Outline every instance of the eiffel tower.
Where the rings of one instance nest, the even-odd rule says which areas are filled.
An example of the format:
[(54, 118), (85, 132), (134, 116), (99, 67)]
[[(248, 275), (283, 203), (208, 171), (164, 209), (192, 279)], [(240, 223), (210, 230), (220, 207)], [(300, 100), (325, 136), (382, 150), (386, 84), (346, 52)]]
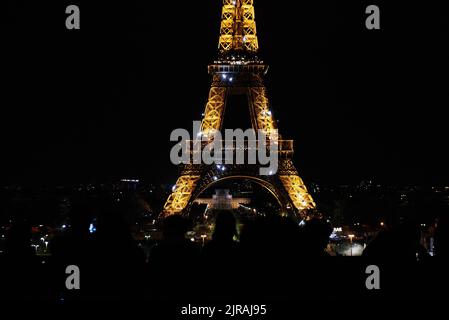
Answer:
[[(201, 134), (208, 135), (217, 130), (222, 131), (224, 114), (227, 100), (230, 95), (239, 95), (243, 94), (247, 96), (252, 127), (256, 130), (261, 130), (268, 135), (272, 130), (277, 129), (277, 124), (271, 113), (269, 101), (264, 83), (264, 77), (268, 70), (268, 66), (263, 63), (258, 57), (259, 48), (257, 35), (253, 0), (223, 0), (221, 23), (218, 51), (218, 60), (207, 67), (212, 79), (209, 95), (201, 125)], [(182, 164), (180, 168), (180, 175), (174, 187), (163, 208), (162, 216), (188, 213), (194, 200), (205, 190), (216, 183), (228, 179), (237, 179), (242, 178), (252, 180), (268, 190), (278, 201), (282, 211), (292, 213), (300, 218), (305, 218), (315, 209), (316, 205), (299, 175), (292, 162), (293, 148), (293, 140), (278, 140), (278, 171), (273, 175), (263, 176), (259, 174), (260, 165), (226, 165), (226, 171), (223, 166), (199, 164)]]

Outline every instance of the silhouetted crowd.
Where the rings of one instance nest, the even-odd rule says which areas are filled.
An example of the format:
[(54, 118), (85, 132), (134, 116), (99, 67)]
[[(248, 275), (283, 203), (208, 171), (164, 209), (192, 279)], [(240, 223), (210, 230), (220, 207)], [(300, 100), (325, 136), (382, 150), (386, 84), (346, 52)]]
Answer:
[[(359, 298), (428, 298), (439, 297), (448, 283), (446, 273), (446, 257), (448, 253), (448, 243), (447, 216), (440, 217), (435, 237), (435, 256), (431, 258), (421, 245), (418, 225), (411, 222), (404, 222), (395, 227), (381, 232), (367, 245), (362, 257), (332, 257), (325, 251), (333, 228), (325, 220), (311, 219), (302, 226), (290, 219), (276, 215), (256, 218), (245, 223), (239, 235), (233, 211), (217, 211), (212, 239), (203, 245), (186, 238), (186, 233), (192, 228), (187, 218), (177, 215), (166, 217), (162, 225), (163, 239), (152, 246), (148, 256), (132, 237), (124, 217), (127, 211), (112, 201), (95, 206), (81, 202), (72, 208), (70, 229), (52, 239), (49, 245), (51, 256), (44, 261), (38, 258), (30, 245), (31, 227), (24, 221), (15, 223), (9, 231), (5, 251), (0, 257), (1, 299), (40, 299), (63, 303), (72, 301), (121, 299), (132, 300), (146, 300), (245, 299), (285, 299), (303, 297), (308, 299)], [(65, 269), (68, 265), (77, 265), (80, 270), (81, 290), (68, 290), (65, 285), (66, 276)], [(368, 290), (365, 285), (366, 267), (372, 264), (379, 266), (381, 290)], [(97, 219), (97, 232), (89, 233), (89, 227), (93, 214)]]

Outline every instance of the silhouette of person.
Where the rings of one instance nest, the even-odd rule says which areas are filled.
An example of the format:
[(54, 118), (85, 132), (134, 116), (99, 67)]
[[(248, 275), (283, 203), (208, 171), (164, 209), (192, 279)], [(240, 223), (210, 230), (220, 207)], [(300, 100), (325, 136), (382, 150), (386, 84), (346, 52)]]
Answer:
[(394, 261), (408, 263), (414, 263), (418, 260), (426, 259), (429, 255), (425, 249), (420, 243), (420, 230), (418, 224), (413, 221), (406, 220), (402, 222), (398, 225), (388, 230), (381, 231), (366, 247), (363, 253), (364, 256), (379, 259), (386, 261)]
[(239, 244), (234, 239), (237, 234), (237, 227), (236, 220), (232, 211), (223, 211), (216, 212), (215, 226), (211, 241), (206, 244), (203, 249), (203, 261), (204, 265), (202, 269), (207, 271), (207, 278), (212, 279), (214, 285), (210, 289), (210, 293), (218, 297), (230, 296), (235, 290), (236, 265), (239, 265)]
[(78, 298), (76, 290), (67, 291), (65, 285), (65, 280), (67, 276), (65, 272), (66, 267), (70, 265), (75, 265), (84, 271), (84, 267), (88, 268), (89, 261), (90, 241), (89, 225), (93, 217), (93, 202), (86, 199), (78, 199), (74, 201), (70, 214), (69, 212), (70, 224), (70, 228), (66, 231), (55, 236), (50, 242), (49, 248), (52, 255), (50, 261), (50, 265), (52, 276), (50, 279), (54, 291), (55, 299), (61, 299), (68, 300)]
[(284, 271), (287, 269), (296, 270), (296, 265), (293, 265), (298, 255), (298, 246), (299, 227), (292, 219), (283, 217), (276, 214), (268, 214), (270, 215), (257, 217), (254, 221), (250, 221), (244, 225), (240, 238), (241, 242), (241, 248), (242, 264), (246, 269), (252, 271), (246, 273), (244, 278), (246, 291), (242, 293), (242, 296), (251, 295), (249, 296), (264, 297), (281, 298), (288, 295), (288, 287), (293, 284), (290, 273)]
[(382, 231), (368, 244), (363, 253), (363, 257), (369, 260), (369, 263), (377, 265), (382, 269), (383, 288), (387, 295), (404, 297), (409, 296), (414, 296), (418, 294), (424, 294), (424, 291), (418, 289), (423, 287), (420, 274), (420, 264), (428, 259), (429, 255), (425, 249), (420, 243), (420, 230), (418, 224), (411, 220), (406, 220), (388, 230)]
[(155, 288), (155, 291), (159, 293), (159, 297), (170, 298), (179, 297), (190, 293), (191, 282), (195, 277), (194, 275), (197, 267), (200, 251), (197, 245), (186, 239), (186, 233), (189, 228), (189, 224), (187, 220), (180, 215), (173, 215), (165, 218), (162, 227), (162, 231), (163, 239), (153, 247), (150, 253), (149, 262), (151, 273), (151, 281)]
[(449, 216), (445, 214), (441, 214), (438, 220), (437, 227), (435, 231), (434, 239), (435, 243), (434, 248), (435, 256), (440, 260), (447, 259), (449, 252)]
[(316, 218), (313, 218), (308, 221), (305, 224), (302, 231), (302, 248), (304, 255), (311, 257), (327, 257), (330, 255), (325, 251), (329, 242), (329, 238), (333, 230), (332, 226), (325, 220)]
[(118, 299), (138, 299), (143, 293), (143, 285), (145, 282), (145, 259), (143, 251), (140, 249), (131, 234), (127, 223), (125, 217), (127, 211), (126, 202), (117, 203), (114, 199), (107, 198), (99, 202), (99, 203), (94, 213), (97, 218), (96, 232), (91, 234), (86, 251), (86, 264), (83, 269), (84, 286), (83, 290), (86, 298)]
[(35, 256), (35, 250), (31, 247), (30, 243), (31, 235), (31, 227), (29, 223), (25, 220), (21, 220), (13, 224), (9, 230), (5, 247), (5, 255), (10, 259), (25, 260), (33, 260)]
[(2, 284), (2, 294), (5, 294), (4, 298), (11, 299), (35, 299), (39, 297), (39, 290), (41, 286), (39, 282), (42, 278), (42, 269), (35, 253), (35, 249), (31, 245), (31, 227), (28, 221), (24, 219), (18, 219), (11, 227), (8, 231), (6, 239), (5, 252), (3, 257), (4, 261), (0, 276), (0, 281)]
[(449, 285), (449, 277), (447, 272), (449, 264), (448, 254), (449, 256), (449, 217), (446, 212), (441, 212), (438, 218), (434, 238), (434, 258), (430, 260), (430, 264), (426, 264), (427, 269), (425, 271), (428, 276), (427, 280), (429, 292), (433, 295), (434, 298), (441, 299), (441, 298)]
[(211, 241), (207, 243), (203, 249), (203, 254), (206, 259), (214, 262), (227, 264), (229, 262), (233, 262), (237, 258), (238, 250), (238, 243), (234, 239), (237, 234), (237, 229), (236, 220), (232, 212), (223, 210), (216, 213), (215, 227)]

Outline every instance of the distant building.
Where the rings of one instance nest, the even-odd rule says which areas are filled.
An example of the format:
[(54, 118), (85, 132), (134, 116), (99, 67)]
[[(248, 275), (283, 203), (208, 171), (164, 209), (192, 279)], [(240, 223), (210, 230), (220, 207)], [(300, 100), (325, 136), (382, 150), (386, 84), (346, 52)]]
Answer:
[(137, 179), (121, 179), (117, 186), (119, 190), (128, 191), (135, 191), (139, 188), (139, 184), (141, 182)]
[(233, 198), (228, 189), (217, 189), (212, 197), (213, 198), (198, 198), (193, 202), (200, 205), (207, 205), (208, 210), (226, 210), (237, 209), (242, 204), (249, 204), (252, 199), (246, 198)]

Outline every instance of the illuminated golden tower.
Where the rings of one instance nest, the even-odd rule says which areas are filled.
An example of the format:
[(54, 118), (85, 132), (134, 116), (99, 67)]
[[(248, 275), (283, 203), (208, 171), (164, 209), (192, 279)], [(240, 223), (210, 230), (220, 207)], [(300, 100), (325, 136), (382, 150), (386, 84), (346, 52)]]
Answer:
[[(227, 96), (237, 94), (245, 94), (248, 98), (252, 127), (256, 130), (262, 130), (268, 135), (277, 127), (270, 110), (270, 106), (264, 81), (268, 68), (257, 56), (259, 48), (256, 29), (255, 12), (252, 0), (223, 0), (219, 44), (219, 59), (208, 67), (208, 71), (212, 78), (212, 82), (201, 126), (201, 134), (207, 137), (216, 130), (221, 132), (222, 128)], [(163, 216), (167, 215), (188, 213), (193, 202), (201, 193), (214, 184), (226, 179), (247, 178), (266, 188), (277, 200), (284, 211), (293, 212), (303, 218), (316, 206), (313, 200), (292, 162), (293, 146), (293, 140), (279, 140), (279, 167), (275, 175), (259, 176), (259, 165), (225, 165), (185, 164), (181, 165), (180, 176), (175, 185), (163, 208)]]

